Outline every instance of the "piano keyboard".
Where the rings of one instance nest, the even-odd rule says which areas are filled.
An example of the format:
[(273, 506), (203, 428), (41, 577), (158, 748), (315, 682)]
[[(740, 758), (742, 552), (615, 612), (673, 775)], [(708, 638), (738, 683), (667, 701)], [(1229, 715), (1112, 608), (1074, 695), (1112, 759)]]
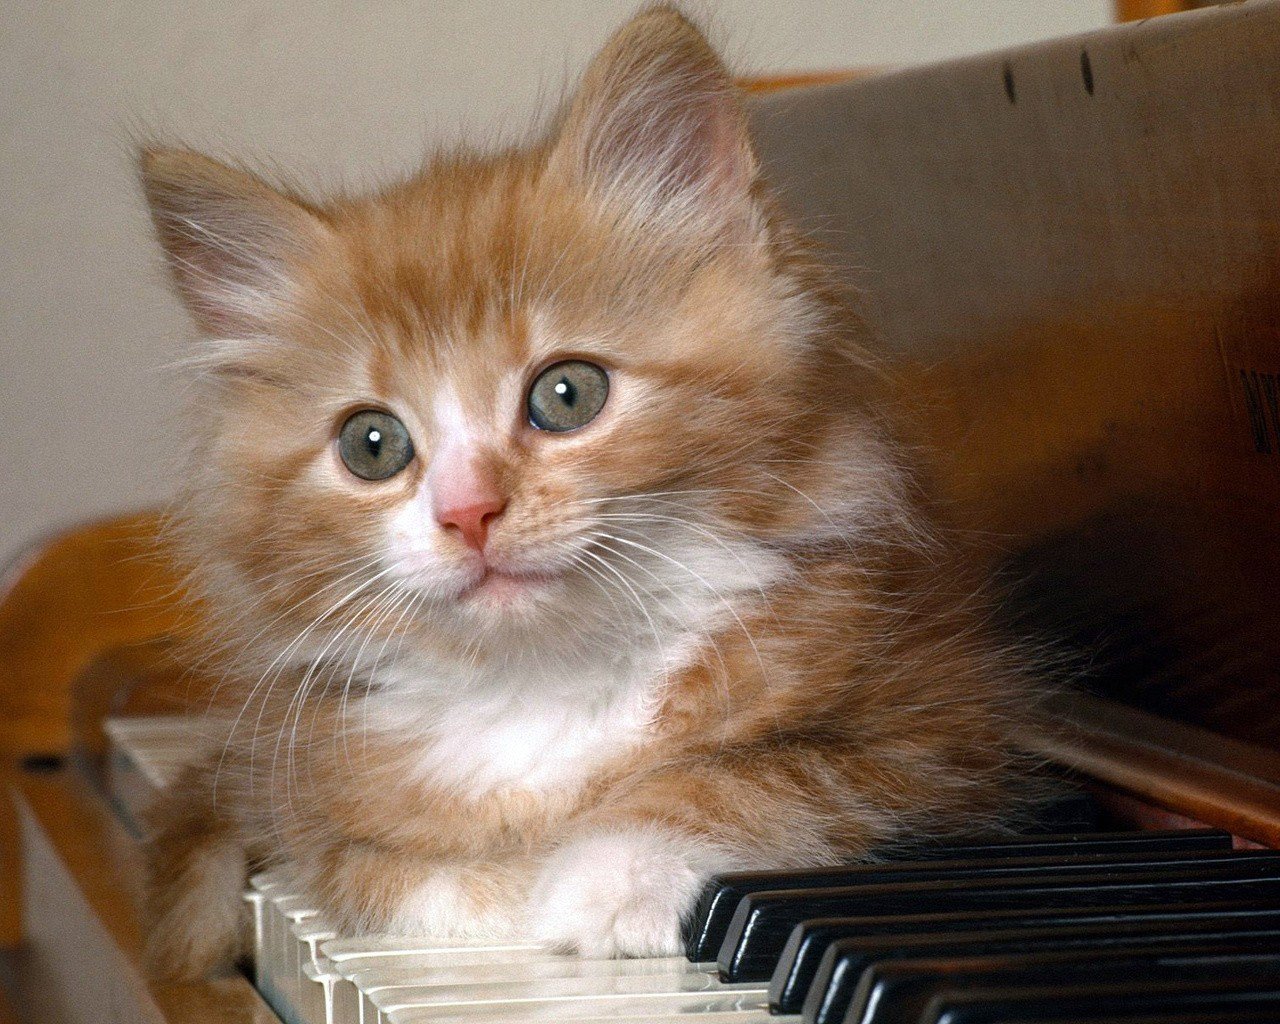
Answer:
[[(287, 1024), (416, 1024), (420, 1022), (643, 1021), (653, 1024), (874, 1024), (1126, 1021), (1280, 1021), (1280, 851), (1234, 849), (1226, 832), (1083, 833), (977, 842), (917, 851), (910, 859), (802, 871), (736, 873), (708, 885), (686, 930), (686, 956), (656, 959), (585, 960), (519, 941), (490, 946), (458, 939), (340, 935), (282, 870), (255, 875), (246, 895), (254, 920), (254, 984)], [(134, 784), (116, 797), (131, 812), (173, 773), (165, 758), (180, 724), (150, 727), (112, 727), (114, 773)]]

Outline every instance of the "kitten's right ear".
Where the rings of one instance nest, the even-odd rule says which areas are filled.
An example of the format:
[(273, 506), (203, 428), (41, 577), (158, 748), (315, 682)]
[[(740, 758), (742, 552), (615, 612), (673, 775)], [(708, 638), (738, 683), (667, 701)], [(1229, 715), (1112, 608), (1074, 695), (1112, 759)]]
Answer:
[(328, 230), (318, 215), (304, 204), (273, 189), (261, 179), (190, 150), (147, 147), (139, 155), (140, 176), (153, 221), (180, 294), (201, 330), (214, 337), (229, 338), (261, 334), (273, 311), (283, 307), (295, 289), (295, 273), (302, 260), (323, 243)]

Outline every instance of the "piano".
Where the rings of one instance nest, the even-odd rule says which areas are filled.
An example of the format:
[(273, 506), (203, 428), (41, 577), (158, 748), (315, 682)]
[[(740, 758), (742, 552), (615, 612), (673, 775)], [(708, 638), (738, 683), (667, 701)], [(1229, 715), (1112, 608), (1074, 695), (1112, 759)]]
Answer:
[[(590, 962), (518, 942), (491, 947), (423, 936), (339, 935), (283, 870), (254, 876), (244, 896), (255, 939), (244, 973), (184, 987), (147, 981), (139, 965), (137, 813), (200, 746), (176, 693), (197, 699), (212, 682), (165, 658), (172, 636), (198, 626), (198, 611), (171, 597), (163, 565), (152, 560), (145, 583), (129, 553), (154, 546), (154, 520), (140, 516), (60, 539), (22, 561), (0, 583), (0, 710), (28, 728), (13, 781), (22, 831), (23, 945), (0, 965), (29, 1019), (217, 1024), (416, 1024), (428, 1021), (635, 1021), (701, 1024), (1280, 1021), (1280, 1007), (1280, 215), (1280, 0), (1249, 0), (960, 61), (774, 92), (753, 99), (754, 127), (765, 170), (861, 293), (901, 396), (971, 548), (1004, 583), (1006, 628), (1050, 639), (1061, 653), (1062, 688), (1023, 742), (1079, 790), (1039, 833), (896, 851), (873, 862), (807, 871), (742, 873), (712, 880), (687, 926), (685, 957)], [(47, 687), (22, 653), (50, 640), (50, 607), (69, 617), (52, 636), (68, 659)]]

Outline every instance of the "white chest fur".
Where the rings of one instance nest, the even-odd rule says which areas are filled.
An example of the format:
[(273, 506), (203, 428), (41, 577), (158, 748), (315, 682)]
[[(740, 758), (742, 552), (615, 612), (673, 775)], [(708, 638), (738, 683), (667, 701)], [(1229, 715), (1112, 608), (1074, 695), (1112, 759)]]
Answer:
[(423, 782), (457, 791), (475, 799), (500, 790), (523, 790), (540, 794), (574, 794), (609, 760), (619, 757), (643, 742), (649, 731), (665, 674), (658, 659), (650, 658), (644, 671), (625, 661), (580, 668), (569, 678), (543, 681), (530, 677), (528, 665), (463, 688), (425, 677), (403, 678), (370, 700), (370, 721), (378, 728), (410, 740), (419, 750), (413, 769)]
[(736, 604), (752, 600), (788, 570), (784, 558), (759, 546), (730, 539), (711, 544), (685, 536), (652, 540), (650, 548), (632, 551), (612, 570), (623, 585), (609, 629), (585, 636), (557, 634), (555, 621), (548, 624), (547, 636), (514, 639), (499, 653), (491, 653), (487, 664), (405, 664), (379, 676), (379, 688), (367, 701), (367, 724), (411, 743), (418, 754), (413, 770), (427, 785), (442, 786), (475, 799), (503, 790), (521, 790), (543, 795), (570, 796), (597, 774), (604, 763), (627, 754), (648, 736), (665, 682), (689, 664), (721, 628), (745, 628)]

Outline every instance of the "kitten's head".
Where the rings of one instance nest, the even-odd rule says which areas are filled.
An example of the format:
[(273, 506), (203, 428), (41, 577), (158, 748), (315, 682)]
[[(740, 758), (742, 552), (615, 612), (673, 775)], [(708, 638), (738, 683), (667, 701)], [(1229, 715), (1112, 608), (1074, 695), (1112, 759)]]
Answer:
[(370, 196), (316, 203), (190, 151), (152, 148), (142, 155), (143, 185), (179, 290), (202, 333), (197, 441), (181, 528), (202, 592), (246, 645), (282, 659), (360, 661), (419, 644), (477, 659), (665, 641), (728, 610), (729, 603), (786, 571), (793, 550), (870, 528), (885, 506), (890, 471), (861, 406), (867, 373), (857, 360), (850, 329), (763, 196), (738, 92), (703, 35), (676, 11), (662, 6), (639, 15), (608, 42), (556, 124), (537, 144), (492, 155), (437, 156), (415, 177)]

